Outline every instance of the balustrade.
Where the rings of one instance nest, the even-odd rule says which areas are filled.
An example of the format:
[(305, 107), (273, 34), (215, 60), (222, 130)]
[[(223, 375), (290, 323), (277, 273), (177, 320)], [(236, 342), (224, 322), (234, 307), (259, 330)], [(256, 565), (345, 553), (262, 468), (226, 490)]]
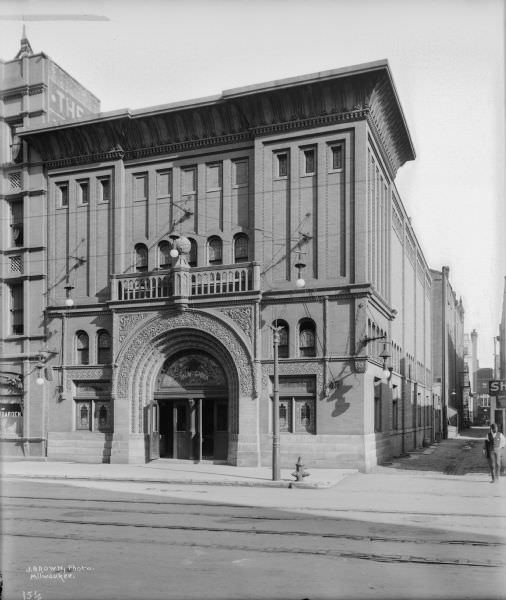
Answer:
[(123, 301), (161, 299), (184, 296), (192, 297), (253, 291), (260, 290), (260, 273), (258, 264), (253, 263), (248, 265), (232, 266), (193, 268), (188, 271), (174, 269), (169, 272), (159, 273), (133, 274), (117, 275), (113, 277), (112, 288), (113, 300)]

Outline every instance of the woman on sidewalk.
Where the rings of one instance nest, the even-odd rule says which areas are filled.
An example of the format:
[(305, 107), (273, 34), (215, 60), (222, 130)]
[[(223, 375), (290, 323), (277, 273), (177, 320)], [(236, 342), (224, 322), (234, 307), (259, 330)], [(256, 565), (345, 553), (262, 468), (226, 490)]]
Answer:
[(501, 473), (501, 453), (506, 444), (505, 436), (497, 430), (497, 426), (494, 423), (490, 425), (490, 429), (484, 444), (484, 454), (486, 455), (491, 475), (491, 483), (498, 481)]

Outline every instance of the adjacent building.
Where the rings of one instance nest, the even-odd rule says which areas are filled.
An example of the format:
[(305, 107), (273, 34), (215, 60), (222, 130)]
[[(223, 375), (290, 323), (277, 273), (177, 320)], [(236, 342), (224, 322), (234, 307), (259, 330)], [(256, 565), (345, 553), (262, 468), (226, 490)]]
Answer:
[(0, 452), (41, 453), (46, 434), (44, 424), (47, 417), (43, 411), (42, 389), (35, 385), (41, 349), (45, 347), (47, 338), (43, 315), (46, 307), (47, 281), (47, 248), (46, 233), (43, 229), (47, 222), (47, 202), (44, 170), (28, 145), (22, 142), (18, 132), (23, 128), (56, 122), (99, 112), (99, 100), (43, 53), (34, 53), (24, 32), (20, 49), (14, 60), (0, 62), (0, 214), (1, 218), (0, 259), (0, 322), (2, 326), (0, 337)]
[[(435, 272), (439, 294), (394, 182), (398, 168), (416, 156), (387, 61), (376, 62), (225, 91), (216, 96), (139, 110), (97, 114), (98, 102), (65, 123), (53, 123), (46, 112), (19, 131), (25, 155), (23, 163), (9, 162), (3, 177), (2, 210), (9, 211), (12, 202), (23, 201), (24, 242), (19, 252), (11, 236), (2, 251), (4, 274), (15, 255), (27, 260), (23, 273), (6, 277), (3, 284), (4, 348), (9, 354), (8, 370), (18, 383), (17, 399), (22, 411), (17, 440), (9, 438), (11, 453), (22, 447), (27, 454), (45, 453), (50, 459), (95, 462), (143, 462), (157, 458), (222, 461), (236, 465), (268, 465), (271, 459), (274, 370), (279, 374), (279, 413), (281, 465), (292, 466), (301, 454), (309, 466), (374, 468), (376, 464), (428, 442), (442, 429), (460, 400), (450, 398), (453, 390), (460, 395), (458, 347), (463, 345), (463, 310), (448, 287), (447, 271)], [(435, 321), (440, 314), (445, 323), (444, 350), (433, 362)], [(22, 188), (13, 195), (5, 186), (12, 172), (22, 173)], [(278, 360), (273, 359), (273, 327), (281, 327)], [(441, 394), (433, 394), (433, 368), (440, 369)], [(25, 297), (24, 305), (6, 298)]]
[(469, 403), (469, 379), (464, 360), (464, 311), (462, 300), (458, 299), (449, 281), (449, 267), (444, 266), (440, 271), (432, 269), (432, 366), (434, 378), (434, 392), (441, 400), (440, 427), (438, 431), (443, 437), (455, 437), (464, 426), (465, 405)]

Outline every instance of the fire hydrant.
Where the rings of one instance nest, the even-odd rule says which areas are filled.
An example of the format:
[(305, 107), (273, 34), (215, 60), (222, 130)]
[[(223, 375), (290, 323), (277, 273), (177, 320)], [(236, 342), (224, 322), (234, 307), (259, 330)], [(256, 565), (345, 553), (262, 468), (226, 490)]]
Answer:
[(303, 481), (303, 478), (308, 476), (311, 474), (310, 473), (304, 470), (304, 466), (301, 461), (301, 457), (299, 455), (295, 468), (296, 470), (291, 475), (295, 477), (296, 481)]

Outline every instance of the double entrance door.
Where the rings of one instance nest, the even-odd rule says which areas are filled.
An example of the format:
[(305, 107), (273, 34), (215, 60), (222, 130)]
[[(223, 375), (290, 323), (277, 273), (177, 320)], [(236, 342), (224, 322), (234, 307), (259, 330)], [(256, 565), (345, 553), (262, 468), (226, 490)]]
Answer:
[(220, 398), (172, 398), (170, 399), (158, 399), (159, 431), (159, 454), (161, 458), (167, 458), (195, 460), (217, 460), (226, 461), (228, 448), (228, 403), (226, 399)]

